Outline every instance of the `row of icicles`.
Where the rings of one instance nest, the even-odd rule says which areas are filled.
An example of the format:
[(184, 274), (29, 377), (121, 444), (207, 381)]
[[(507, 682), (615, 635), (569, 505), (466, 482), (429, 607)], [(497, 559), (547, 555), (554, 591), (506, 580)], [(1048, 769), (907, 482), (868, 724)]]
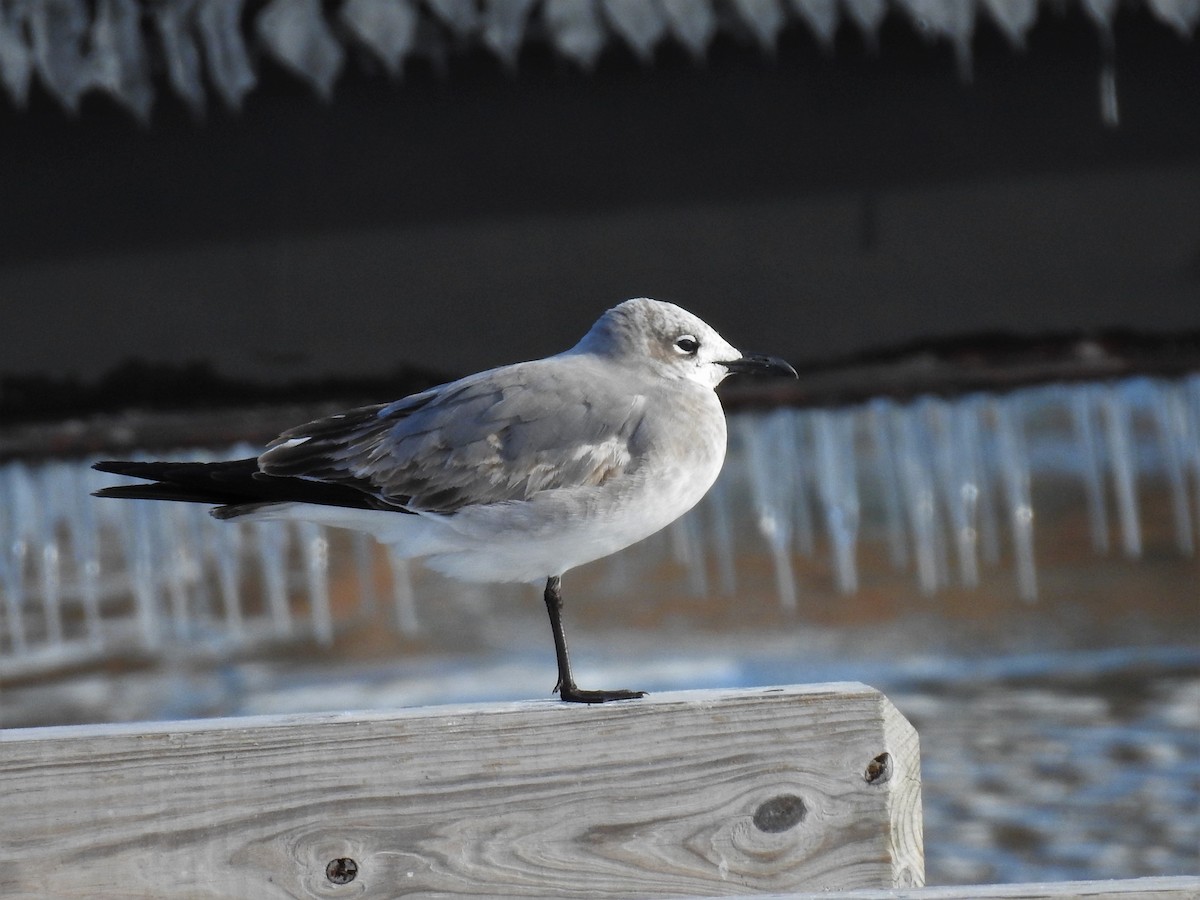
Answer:
[[(722, 477), (698, 508), (668, 528), (665, 547), (684, 567), (691, 592), (735, 594), (739, 553), (770, 551), (780, 604), (793, 610), (805, 592), (796, 575), (796, 556), (812, 556), (827, 546), (836, 587), (845, 594), (858, 589), (860, 544), (882, 539), (897, 570), (912, 570), (922, 591), (979, 584), (981, 568), (1011, 557), (1016, 595), (1036, 599), (1034, 479), (1068, 478), (1082, 487), (1094, 551), (1108, 553), (1114, 540), (1131, 559), (1142, 553), (1139, 489), (1147, 479), (1167, 485), (1177, 551), (1194, 555), (1200, 518), (1200, 374), (1177, 380), (1131, 379), (1115, 383), (1040, 386), (1016, 391), (900, 403), (886, 398), (837, 409), (780, 409), (730, 416), (730, 454)], [(310, 635), (328, 644), (338, 625), (330, 603), (330, 539), (322, 527), (311, 524), (217, 522), (197, 504), (95, 501), (90, 491), (120, 480), (91, 470), (87, 461), (9, 462), (0, 471), (0, 661), (34, 655), (113, 652), (132, 645), (151, 651), (179, 641), (251, 642), (265, 638)], [(411, 571), (404, 561), (392, 560), (394, 619), (403, 632), (419, 630)], [(354, 568), (363, 607), (377, 602), (371, 539), (356, 535), (346, 565)], [(628, 571), (646, 554), (662, 555), (664, 543), (652, 539), (601, 564)], [(220, 457), (251, 456), (255, 448), (241, 445)], [(744, 539), (746, 518), (752, 520), (758, 539)]]

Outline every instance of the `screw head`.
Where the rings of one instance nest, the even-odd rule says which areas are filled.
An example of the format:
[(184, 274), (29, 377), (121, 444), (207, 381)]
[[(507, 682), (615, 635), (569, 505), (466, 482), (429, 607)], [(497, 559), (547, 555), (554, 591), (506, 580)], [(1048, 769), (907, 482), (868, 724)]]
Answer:
[(880, 754), (869, 762), (863, 776), (866, 782), (873, 785), (883, 785), (892, 777), (893, 765), (890, 753), (885, 752)]
[(326, 866), (325, 873), (328, 880), (333, 883), (339, 885), (346, 884), (354, 880), (358, 873), (358, 864), (354, 859), (347, 857), (332, 859)]

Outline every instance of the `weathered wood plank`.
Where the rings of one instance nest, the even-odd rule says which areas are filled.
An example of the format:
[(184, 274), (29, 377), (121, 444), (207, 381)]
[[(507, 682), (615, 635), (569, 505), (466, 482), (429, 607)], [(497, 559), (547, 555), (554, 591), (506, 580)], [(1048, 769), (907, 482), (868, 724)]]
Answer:
[[(835, 684), (769, 689), (665, 693), (635, 702), (590, 707), (546, 701), (364, 713), (0, 731), (0, 895), (7, 897), (368, 897), (477, 895), (539, 897), (704, 895), (918, 885), (924, 880), (917, 734), (881, 694), (861, 684)], [(356, 878), (341, 886), (327, 878), (327, 864), (338, 859), (354, 859)]]
[[(1200, 900), (1200, 876), (1175, 876), (1108, 880), (980, 885), (963, 885), (891, 890), (854, 890), (836, 893), (836, 900)], [(830, 900), (830, 893), (797, 893), (760, 895), (760, 900)]]

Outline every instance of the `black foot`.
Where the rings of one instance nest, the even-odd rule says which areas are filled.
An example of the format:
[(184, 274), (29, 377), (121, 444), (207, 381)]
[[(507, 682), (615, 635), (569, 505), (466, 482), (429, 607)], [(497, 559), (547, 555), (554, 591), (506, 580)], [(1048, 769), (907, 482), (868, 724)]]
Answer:
[(621, 700), (639, 699), (647, 694), (643, 691), (617, 690), (606, 691), (596, 690), (584, 690), (574, 687), (558, 689), (561, 701), (568, 702), (593, 704)]

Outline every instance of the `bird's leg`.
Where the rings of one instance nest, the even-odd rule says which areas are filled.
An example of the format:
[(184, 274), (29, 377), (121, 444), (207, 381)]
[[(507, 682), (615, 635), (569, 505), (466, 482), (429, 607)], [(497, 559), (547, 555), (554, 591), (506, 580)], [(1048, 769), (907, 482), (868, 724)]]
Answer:
[(561, 581), (559, 576), (552, 576), (547, 580), (544, 598), (553, 634), (558, 671), (558, 680), (554, 690), (558, 692), (561, 699), (566, 702), (591, 703), (601, 703), (614, 700), (634, 699), (644, 696), (646, 692), (625, 690), (602, 691), (578, 689), (572, 676), (565, 635), (562, 623), (562, 606)]

